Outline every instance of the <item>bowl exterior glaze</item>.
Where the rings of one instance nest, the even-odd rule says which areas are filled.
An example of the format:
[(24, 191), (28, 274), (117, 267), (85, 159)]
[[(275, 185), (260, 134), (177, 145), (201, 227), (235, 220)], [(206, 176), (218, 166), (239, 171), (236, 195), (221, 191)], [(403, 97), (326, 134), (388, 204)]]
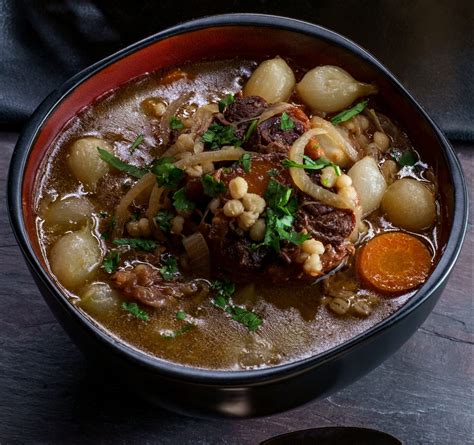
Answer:
[[(446, 138), (411, 96), (381, 64), (357, 45), (330, 31), (315, 25), (287, 18), (250, 14), (232, 14), (195, 20), (158, 33), (103, 60), (80, 73), (54, 92), (38, 107), (19, 139), (11, 161), (8, 183), (8, 202), (12, 227), (28, 266), (45, 300), (66, 331), (91, 361), (109, 369), (127, 384), (133, 383), (131, 390), (161, 406), (182, 413), (197, 416), (247, 417), (272, 414), (330, 394), (358, 379), (381, 363), (409, 339), (430, 313), (439, 298), (460, 250), (466, 229), (468, 208), (466, 187), (460, 166)], [(367, 331), (332, 349), (316, 356), (271, 368), (246, 371), (211, 371), (186, 367), (151, 357), (121, 342), (98, 326), (88, 316), (74, 308), (46, 270), (35, 232), (34, 191), (41, 165), (52, 142), (67, 122), (87, 105), (129, 80), (154, 70), (209, 58), (211, 54), (216, 58), (239, 56), (260, 59), (277, 54), (291, 58), (302, 65), (336, 64), (347, 69), (362, 81), (375, 81), (380, 88), (380, 99), (407, 131), (415, 145), (432, 164), (439, 166), (442, 199), (444, 203), (442, 214), (446, 246), (437, 266), (428, 280), (410, 301), (396, 313)]]

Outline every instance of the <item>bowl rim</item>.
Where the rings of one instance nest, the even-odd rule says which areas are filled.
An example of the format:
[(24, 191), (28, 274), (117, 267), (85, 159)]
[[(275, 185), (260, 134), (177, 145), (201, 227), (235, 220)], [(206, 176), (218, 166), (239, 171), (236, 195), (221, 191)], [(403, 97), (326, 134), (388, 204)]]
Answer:
[[(460, 252), (467, 228), (468, 206), (467, 188), (460, 164), (448, 140), (424, 110), (388, 69), (367, 51), (355, 43), (335, 32), (318, 25), (291, 18), (266, 14), (239, 13), (209, 16), (188, 21), (166, 29), (139, 41), (97, 62), (75, 75), (54, 91), (37, 107), (21, 133), (12, 155), (8, 174), (7, 187), (8, 209), (10, 221), (14, 234), (27, 263), (35, 276), (64, 309), (78, 321), (82, 328), (88, 330), (103, 346), (111, 348), (124, 359), (170, 378), (211, 385), (257, 385), (265, 382), (284, 379), (291, 375), (299, 374), (345, 355), (365, 342), (369, 342), (384, 330), (404, 319), (432, 296), (448, 277)], [(121, 340), (73, 306), (40, 263), (31, 245), (23, 219), (22, 208), (22, 194), (23, 176), (32, 147), (44, 124), (60, 102), (80, 84), (109, 65), (142, 48), (173, 36), (209, 28), (230, 26), (275, 28), (311, 36), (341, 47), (369, 63), (375, 70), (379, 71), (422, 117), (432, 129), (440, 145), (453, 186), (454, 199), (452, 227), (443, 254), (429, 278), (413, 297), (392, 315), (354, 337), (326, 351), (287, 363), (271, 367), (246, 370), (212, 370), (173, 363), (145, 353)]]

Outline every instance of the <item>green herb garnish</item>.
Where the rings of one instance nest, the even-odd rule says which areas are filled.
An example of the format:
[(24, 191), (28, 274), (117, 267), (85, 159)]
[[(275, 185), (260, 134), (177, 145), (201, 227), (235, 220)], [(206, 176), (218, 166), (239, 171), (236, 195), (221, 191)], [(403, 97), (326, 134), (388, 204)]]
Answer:
[(101, 238), (105, 240), (108, 240), (112, 232), (116, 226), (116, 219), (114, 215), (109, 221), (108, 220), (107, 226), (105, 231), (101, 233)]
[(339, 124), (348, 120), (360, 113), (365, 109), (368, 103), (368, 99), (360, 102), (353, 107), (347, 110), (345, 110), (336, 115), (332, 118), (331, 119), (331, 123), (335, 125)]
[(210, 145), (211, 150), (216, 150), (225, 145), (240, 146), (242, 142), (235, 134), (235, 128), (231, 125), (227, 126), (223, 126), (215, 123), (210, 125), (208, 130), (202, 135), (202, 141)]
[(123, 302), (121, 306), (123, 310), (127, 311), (133, 315), (137, 318), (143, 321), (148, 321), (149, 319), (148, 313), (144, 310), (143, 310), (135, 303)]
[(163, 266), (159, 269), (163, 279), (168, 281), (176, 279), (179, 274), (179, 271), (176, 258), (170, 255), (163, 255), (161, 259)]
[(156, 247), (156, 241), (148, 239), (132, 238), (123, 238), (121, 239), (116, 239), (112, 242), (117, 245), (127, 245), (133, 249), (137, 249), (149, 252), (154, 250)]
[(163, 157), (153, 162), (151, 168), (151, 172), (155, 174), (157, 179), (157, 182), (160, 187), (164, 187), (171, 190), (176, 189), (184, 176), (184, 171), (173, 164), (174, 159), (170, 157)]
[(274, 177), (279, 175), (279, 173), (278, 169), (274, 168), (270, 169), (267, 173), (268, 176), (270, 177)]
[(169, 124), (171, 129), (174, 130), (179, 130), (184, 128), (184, 124), (183, 123), (180, 119), (175, 116), (174, 116), (170, 119), (170, 123)]
[(226, 192), (227, 189), (224, 183), (215, 179), (215, 178), (208, 174), (205, 174), (201, 180), (203, 185), (204, 193), (210, 197), (215, 198), (222, 194)]
[(163, 211), (159, 211), (157, 215), (155, 217), (155, 221), (162, 232), (167, 233), (170, 231), (171, 227), (171, 220), (174, 216), (171, 212), (164, 210)]
[(135, 153), (134, 152), (143, 141), (144, 140), (144, 136), (143, 134), (139, 134), (136, 138), (132, 144), (129, 149), (129, 153), (131, 154)]
[(342, 174), (340, 167), (336, 164), (323, 157), (317, 158), (319, 159), (314, 160), (304, 154), (303, 159), (304, 164), (297, 163), (291, 160), (287, 159), (282, 161), (282, 165), (287, 168), (300, 168), (310, 170), (319, 170), (329, 166), (329, 167), (333, 167), (338, 177)]
[(184, 187), (176, 191), (173, 195), (173, 205), (176, 209), (177, 210), (183, 211), (194, 210), (195, 208), (195, 203), (191, 201), (187, 198), (185, 189)]
[(186, 325), (176, 330), (167, 332), (161, 334), (162, 337), (168, 339), (172, 339), (177, 337), (192, 329), (195, 326), (191, 324), (186, 324)]
[(147, 172), (147, 170), (129, 164), (121, 160), (106, 150), (97, 147), (99, 154), (100, 158), (118, 170), (123, 171), (137, 178), (143, 177)]
[(294, 122), (286, 112), (283, 112), (280, 119), (280, 126), (281, 130), (285, 130), (283, 131), (289, 130), (294, 128), (295, 124)]
[(120, 262), (120, 252), (117, 250), (112, 250), (108, 252), (108, 253), (105, 257), (102, 266), (105, 271), (110, 274), (114, 272), (117, 269)]
[(418, 158), (414, 151), (409, 150), (402, 153), (398, 152), (393, 152), (392, 156), (400, 166), (405, 167), (412, 167), (418, 162)]
[(185, 311), (180, 310), (176, 312), (176, 319), (181, 320), (185, 320), (187, 315)]
[(218, 108), (221, 113), (224, 112), (225, 108), (231, 104), (235, 101), (235, 98), (233, 94), (229, 93), (222, 99), (218, 102)]
[(244, 153), (240, 158), (239, 162), (245, 172), (248, 173), (251, 171), (251, 165), (252, 161), (251, 159), (252, 157), (250, 153)]
[(258, 120), (254, 119), (256, 120), (253, 120), (247, 129), (243, 141), (244, 143), (248, 141), (256, 129), (257, 127)]
[(220, 281), (218, 280), (211, 283), (212, 289), (216, 290), (216, 294), (213, 299), (212, 302), (215, 306), (223, 310), (230, 315), (232, 319), (244, 325), (251, 331), (256, 331), (262, 323), (261, 317), (255, 313), (246, 309), (236, 305), (231, 301), (232, 297), (235, 292), (235, 285), (228, 281)]

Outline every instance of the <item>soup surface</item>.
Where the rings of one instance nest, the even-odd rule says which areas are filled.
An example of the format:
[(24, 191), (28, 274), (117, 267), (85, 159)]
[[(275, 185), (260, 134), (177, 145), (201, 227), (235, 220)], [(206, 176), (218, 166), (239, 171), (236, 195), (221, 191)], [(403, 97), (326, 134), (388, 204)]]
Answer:
[(360, 83), (339, 67), (327, 66), (300, 68), (278, 57), (259, 63), (248, 60), (209, 61), (155, 73), (134, 80), (90, 105), (70, 122), (57, 139), (40, 174), (36, 203), (38, 236), (48, 267), (75, 305), (111, 333), (132, 346), (163, 359), (190, 366), (213, 369), (245, 369), (270, 366), (300, 359), (332, 348), (383, 320), (408, 300), (429, 275), (439, 251), (439, 203), (434, 171), (423, 161), (404, 132), (377, 103), (377, 85)]

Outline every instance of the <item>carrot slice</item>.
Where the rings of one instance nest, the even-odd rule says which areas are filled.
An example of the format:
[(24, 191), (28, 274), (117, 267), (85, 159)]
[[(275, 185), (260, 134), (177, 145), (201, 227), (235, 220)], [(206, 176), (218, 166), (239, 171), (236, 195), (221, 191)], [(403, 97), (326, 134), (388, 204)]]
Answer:
[(425, 244), (415, 237), (402, 232), (390, 232), (371, 239), (362, 249), (357, 258), (357, 269), (361, 280), (371, 287), (381, 292), (389, 294), (402, 293), (419, 286), (427, 279), (432, 265), (431, 254)]

